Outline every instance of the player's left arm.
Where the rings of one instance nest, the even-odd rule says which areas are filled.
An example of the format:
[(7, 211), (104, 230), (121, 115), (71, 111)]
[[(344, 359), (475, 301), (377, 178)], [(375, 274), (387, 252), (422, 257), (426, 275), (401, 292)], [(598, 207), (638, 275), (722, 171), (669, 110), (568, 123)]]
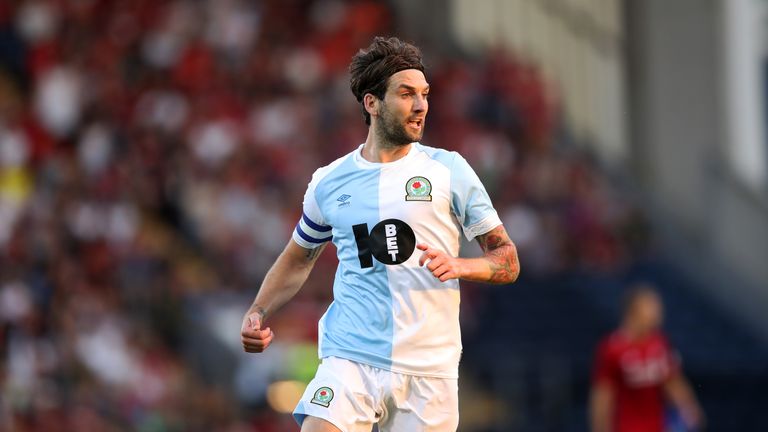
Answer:
[(704, 426), (704, 415), (690, 384), (683, 373), (679, 372), (664, 383), (664, 392), (667, 398), (678, 411), (688, 427), (697, 430)]
[(520, 267), (516, 248), (502, 225), (500, 225), (486, 233), (476, 237), (483, 251), (483, 256), (476, 258), (468, 258), (452, 257), (442, 250), (436, 249), (425, 243), (417, 244), (417, 248), (423, 252), (419, 264), (428, 268), (436, 278), (443, 282), (452, 279), (461, 279), (480, 282), (498, 284), (505, 284), (514, 282), (519, 275)]

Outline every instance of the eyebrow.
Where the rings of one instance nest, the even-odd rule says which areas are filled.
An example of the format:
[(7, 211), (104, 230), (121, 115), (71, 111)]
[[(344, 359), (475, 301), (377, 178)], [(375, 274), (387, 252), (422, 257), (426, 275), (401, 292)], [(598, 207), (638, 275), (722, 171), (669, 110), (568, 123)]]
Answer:
[[(403, 88), (408, 90), (410, 91), (414, 91), (414, 93), (417, 89), (415, 87), (405, 84), (401, 84), (397, 87), (400, 89)], [(425, 91), (429, 91), (430, 90), (430, 86), (428, 84), (424, 89)]]

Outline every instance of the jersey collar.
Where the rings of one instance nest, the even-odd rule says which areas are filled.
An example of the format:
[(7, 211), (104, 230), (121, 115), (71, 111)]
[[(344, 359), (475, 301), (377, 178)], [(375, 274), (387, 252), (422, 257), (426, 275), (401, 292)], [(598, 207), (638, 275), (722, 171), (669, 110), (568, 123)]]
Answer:
[(365, 169), (393, 168), (403, 164), (417, 152), (416, 148), (419, 142), (413, 142), (407, 154), (396, 161), (383, 163), (379, 162), (371, 162), (362, 157), (362, 150), (365, 144), (365, 143), (360, 144), (358, 148), (354, 151), (353, 158), (358, 167)]

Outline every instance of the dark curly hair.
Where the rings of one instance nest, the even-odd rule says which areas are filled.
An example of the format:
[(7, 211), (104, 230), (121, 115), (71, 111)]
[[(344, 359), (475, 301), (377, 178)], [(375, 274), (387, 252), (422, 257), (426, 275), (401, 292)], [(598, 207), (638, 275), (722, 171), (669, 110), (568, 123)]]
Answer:
[[(408, 69), (415, 69), (425, 72), (421, 51), (416, 46), (402, 41), (395, 37), (386, 38), (382, 37), (375, 37), (372, 44), (368, 48), (359, 50), (353, 57), (349, 67), (350, 76), (350, 87), (358, 102), (362, 103), (365, 94), (370, 93), (380, 99), (384, 98), (389, 81), (389, 77), (400, 71)], [(366, 124), (370, 126), (370, 115), (363, 105), (363, 113)]]

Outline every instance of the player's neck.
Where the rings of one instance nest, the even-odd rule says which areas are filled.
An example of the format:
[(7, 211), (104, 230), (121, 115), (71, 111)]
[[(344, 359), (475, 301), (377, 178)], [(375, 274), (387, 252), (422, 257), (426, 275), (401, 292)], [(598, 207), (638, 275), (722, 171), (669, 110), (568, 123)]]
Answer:
[(628, 339), (633, 340), (640, 340), (644, 339), (649, 336), (653, 333), (653, 329), (649, 329), (645, 327), (635, 325), (629, 322), (625, 322), (621, 327), (620, 330)]
[(362, 157), (369, 162), (380, 163), (384, 163), (393, 162), (400, 159), (408, 154), (413, 144), (399, 145), (386, 142), (374, 132), (374, 128), (370, 126), (367, 138), (362, 150)]

